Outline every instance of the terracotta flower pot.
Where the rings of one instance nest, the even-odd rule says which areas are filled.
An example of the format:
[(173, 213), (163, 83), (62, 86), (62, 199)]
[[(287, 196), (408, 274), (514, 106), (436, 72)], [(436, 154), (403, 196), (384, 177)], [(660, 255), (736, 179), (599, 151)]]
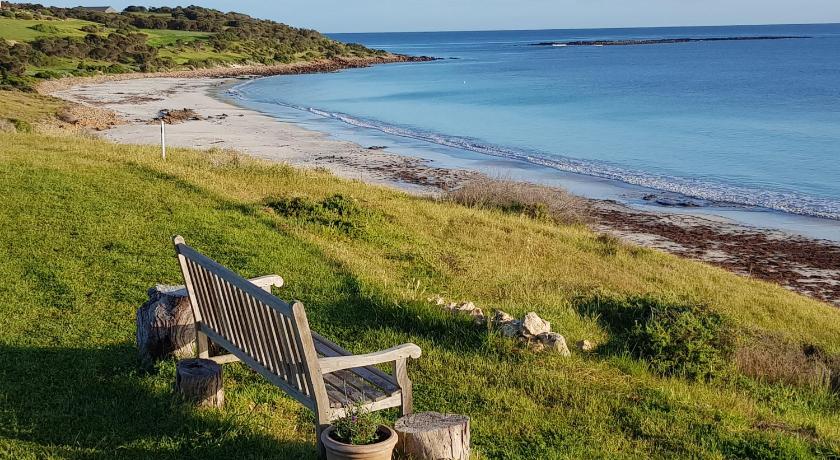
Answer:
[(392, 429), (385, 426), (379, 426), (378, 431), (384, 439), (377, 443), (366, 445), (357, 445), (347, 444), (337, 441), (330, 436), (334, 428), (331, 426), (322, 432), (321, 439), (325, 447), (326, 451), (327, 460), (391, 460), (393, 451), (398, 441), (398, 434)]

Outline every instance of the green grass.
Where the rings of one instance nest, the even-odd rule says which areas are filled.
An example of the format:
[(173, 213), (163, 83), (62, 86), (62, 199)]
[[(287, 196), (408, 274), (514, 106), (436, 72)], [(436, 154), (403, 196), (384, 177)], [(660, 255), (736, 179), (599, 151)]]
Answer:
[(0, 121), (8, 120), (16, 124), (35, 125), (48, 119), (52, 118), (63, 104), (59, 101), (53, 98), (23, 93), (15, 91), (6, 91), (0, 90)]
[[(441, 203), (319, 173), (250, 161), (222, 153), (171, 149), (166, 163), (154, 147), (121, 146), (80, 137), (33, 134), (0, 134), (0, 301), (0, 456), (11, 458), (298, 458), (314, 456), (310, 415), (295, 402), (238, 363), (225, 366), (226, 407), (222, 410), (194, 410), (173, 396), (174, 362), (162, 362), (153, 373), (141, 373), (134, 346), (134, 313), (154, 283), (181, 281), (169, 237), (180, 232), (193, 246), (245, 276), (278, 273), (287, 281), (279, 296), (304, 301), (313, 328), (354, 352), (368, 352), (411, 341), (423, 347), (424, 357), (410, 364), (417, 410), (463, 413), (472, 417), (473, 443), (481, 458), (815, 458), (840, 455), (840, 398), (832, 393), (759, 383), (741, 376), (708, 383), (656, 376), (645, 362), (620, 353), (573, 354), (571, 358), (527, 352), (503, 338), (439, 311), (424, 299), (436, 294), (518, 314), (536, 310), (572, 343), (584, 337), (605, 344), (612, 334), (598, 315), (637, 297), (704, 304), (741, 331), (764, 330), (840, 353), (840, 310), (772, 285), (657, 252), (625, 246), (605, 248), (605, 242), (584, 227), (557, 225), (524, 217)], [(337, 216), (325, 211), (325, 200), (339, 193), (353, 210)], [(22, 109), (34, 120), (44, 115), (41, 108), (23, 104), (8, 107), (2, 99), (0, 118)]]
[(160, 52), (160, 57), (171, 57), (177, 65), (183, 65), (192, 60), (199, 61), (210, 59), (223, 63), (234, 63), (241, 62), (245, 57), (244, 55), (231, 52), (224, 52), (222, 53), (210, 50), (174, 50), (163, 48)]
[(175, 44), (179, 39), (185, 43), (190, 43), (199, 40), (205, 40), (211, 36), (211, 33), (203, 32), (197, 32), (173, 30), (164, 30), (140, 29), (139, 32), (148, 35), (147, 43), (152, 46), (157, 47), (169, 46)]
[[(87, 32), (81, 31), (81, 27), (88, 25), (96, 26), (97, 24), (92, 22), (74, 19), (60, 20), (26, 20), (20, 19), (0, 18), (0, 38), (12, 41), (31, 41), (43, 36), (62, 36), (83, 37), (87, 35)], [(38, 24), (55, 27), (59, 33), (52, 34), (39, 32), (30, 28)]]

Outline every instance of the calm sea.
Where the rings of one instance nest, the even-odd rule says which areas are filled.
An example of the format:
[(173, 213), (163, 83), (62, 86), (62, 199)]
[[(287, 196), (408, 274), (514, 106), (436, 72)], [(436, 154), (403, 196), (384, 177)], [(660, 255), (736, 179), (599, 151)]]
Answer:
[[(429, 63), (386, 65), (337, 73), (265, 78), (237, 86), (232, 93), (242, 104), (355, 141), (384, 145), (449, 166), (472, 167), (504, 176), (565, 185), (578, 192), (646, 205), (642, 197), (651, 194), (693, 198), (692, 204), (725, 209), (765, 211), (840, 220), (840, 24), (713, 27), (417, 33), (333, 34), (334, 38), (394, 52), (445, 58)], [(536, 43), (580, 40), (739, 37), (747, 36), (795, 36), (808, 38), (773, 40), (714, 41), (630, 46), (532, 46)]]

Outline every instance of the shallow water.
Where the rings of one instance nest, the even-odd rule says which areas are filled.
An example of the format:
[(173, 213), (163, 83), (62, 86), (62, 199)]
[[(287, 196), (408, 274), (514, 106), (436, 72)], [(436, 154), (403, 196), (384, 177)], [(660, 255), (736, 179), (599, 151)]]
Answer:
[[(825, 238), (840, 239), (840, 227), (831, 222), (766, 212), (756, 219), (754, 206), (804, 216), (840, 219), (840, 60), (840, 25), (795, 26), (365, 34), (341, 34), (335, 38), (402, 53), (432, 55), (448, 59), (429, 63), (388, 65), (329, 74), (271, 77), (239, 86), (234, 91), (240, 103), (355, 141), (383, 144), (409, 154), (431, 158), (445, 166), (466, 166), (507, 176), (563, 185), (590, 196), (621, 199), (644, 207), (641, 197), (654, 189), (697, 198), (696, 204), (724, 210), (727, 216), (758, 225), (773, 226)], [(604, 39), (756, 36), (777, 35), (810, 37), (801, 39), (699, 42), (629, 46), (529, 46), (538, 42)]]

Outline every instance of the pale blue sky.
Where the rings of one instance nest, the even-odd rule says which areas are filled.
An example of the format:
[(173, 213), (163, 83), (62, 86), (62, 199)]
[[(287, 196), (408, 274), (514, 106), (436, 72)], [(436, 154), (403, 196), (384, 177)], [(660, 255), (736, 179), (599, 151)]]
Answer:
[[(325, 32), (531, 29), (707, 25), (840, 22), (840, 0), (543, 0), (291, 0), (275, 2), (251, 0), (230, 1), (212, 0), (194, 0), (181, 5), (197, 4), (225, 11), (241, 11), (257, 17), (274, 19), (295, 26), (312, 28)], [(110, 5), (120, 9), (132, 4), (175, 6), (177, 0), (140, 2), (136, 1), (111, 1)], [(41, 1), (44, 5), (77, 6), (81, 0), (66, 1)], [(83, 3), (97, 6), (106, 2)]]

